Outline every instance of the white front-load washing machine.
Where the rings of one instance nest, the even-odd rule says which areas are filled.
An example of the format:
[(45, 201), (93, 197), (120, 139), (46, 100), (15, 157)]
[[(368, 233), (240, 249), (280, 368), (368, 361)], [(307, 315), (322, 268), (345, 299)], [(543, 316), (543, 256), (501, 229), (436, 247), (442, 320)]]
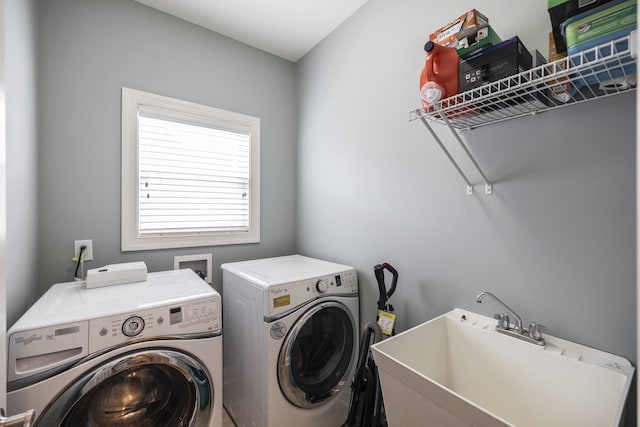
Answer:
[(223, 264), (223, 295), (225, 332), (224, 339), (224, 405), (238, 427), (254, 426), (259, 427), (337, 427), (343, 424), (347, 416), (358, 350), (359, 310), (357, 272), (351, 267), (297, 255)]
[(54, 284), (8, 331), (8, 388), (7, 403), (9, 415), (35, 408), (35, 427), (59, 426), (218, 427), (222, 426), (222, 327), (220, 295), (192, 271), (184, 270), (149, 273), (145, 282), (87, 289), (83, 282)]

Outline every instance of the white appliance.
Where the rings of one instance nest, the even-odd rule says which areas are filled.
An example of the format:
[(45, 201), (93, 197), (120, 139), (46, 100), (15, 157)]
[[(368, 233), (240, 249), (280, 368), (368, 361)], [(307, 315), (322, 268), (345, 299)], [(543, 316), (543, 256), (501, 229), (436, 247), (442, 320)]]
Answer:
[(184, 269), (149, 274), (144, 282), (88, 289), (83, 282), (54, 284), (8, 331), (8, 390), (7, 403), (9, 414), (19, 413), (31, 408), (35, 409), (35, 426), (133, 426), (220, 427), (222, 423), (222, 327), (220, 295), (192, 271)]
[(225, 331), (224, 340), (224, 405), (238, 427), (252, 426), (261, 427), (304, 426), (309, 427), (338, 427), (346, 421), (358, 350), (359, 310), (357, 275), (352, 267), (300, 256), (290, 256), (223, 264), (223, 295)]

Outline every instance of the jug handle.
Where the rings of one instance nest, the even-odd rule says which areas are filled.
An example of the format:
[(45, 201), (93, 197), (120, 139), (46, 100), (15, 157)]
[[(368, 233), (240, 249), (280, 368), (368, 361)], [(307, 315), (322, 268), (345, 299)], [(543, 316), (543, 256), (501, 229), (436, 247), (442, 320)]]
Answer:
[(430, 73), (435, 76), (439, 74), (439, 73), (435, 71), (438, 68), (436, 63), (434, 67), (434, 55), (430, 53), (436, 48), (436, 44), (431, 41), (429, 41), (425, 46), (425, 51), (427, 52), (426, 67), (428, 71), (427, 72), (427, 77)]

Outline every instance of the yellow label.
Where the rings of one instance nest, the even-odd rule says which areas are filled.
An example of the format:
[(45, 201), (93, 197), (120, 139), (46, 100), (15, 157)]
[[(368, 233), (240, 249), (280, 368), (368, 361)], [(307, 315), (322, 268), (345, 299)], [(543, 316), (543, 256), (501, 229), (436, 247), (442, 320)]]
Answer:
[(274, 308), (276, 308), (286, 306), (290, 304), (290, 295), (285, 295), (274, 298), (273, 299), (273, 304)]
[(384, 311), (379, 311), (378, 323), (381, 328), (383, 334), (387, 335), (391, 335), (393, 332), (396, 316), (397, 315)]

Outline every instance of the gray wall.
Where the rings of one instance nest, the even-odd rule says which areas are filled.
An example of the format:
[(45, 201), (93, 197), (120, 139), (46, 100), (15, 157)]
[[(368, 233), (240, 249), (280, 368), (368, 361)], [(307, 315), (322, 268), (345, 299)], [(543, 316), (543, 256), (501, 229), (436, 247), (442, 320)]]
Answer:
[[(222, 262), (292, 253), (295, 246), (296, 139), (295, 70), (294, 64), (129, 0), (58, 0), (40, 2), (39, 40), (40, 44), (40, 211), (39, 280), (42, 291), (55, 282), (72, 280), (73, 274), (73, 239), (93, 239), (94, 259), (86, 268), (93, 268), (112, 263), (143, 260), (151, 271), (173, 269), (173, 255), (213, 253), (214, 287), (220, 290), (221, 275), (217, 268)], [(255, 116), (261, 117), (261, 244), (122, 253), (120, 249), (121, 86), (128, 87)]]
[(7, 175), (7, 221), (6, 252), (7, 308), (7, 324), (11, 325), (34, 300), (39, 294), (37, 283), (38, 260), (37, 255), (38, 207), (37, 106), (37, 4), (35, 0), (7, 1), (5, 5), (6, 86), (7, 118), (7, 143), (6, 147)]
[[(462, 133), (488, 176), (495, 181), (495, 195), (485, 197), (479, 185), (474, 196), (466, 196), (464, 183), (419, 121), (407, 123), (409, 110), (419, 106), (418, 81), (425, 55), (422, 48), (430, 32), (459, 13), (478, 6), (503, 39), (519, 34), (527, 47), (547, 52), (548, 19), (545, 2), (519, 2), (516, 8), (511, 0), (485, 2), (457, 1), (455, 5), (411, 0), (397, 2), (370, 0), (361, 10), (298, 63), (300, 111), (299, 138), (298, 247), (302, 253), (355, 265), (360, 273), (362, 322), (374, 319), (377, 294), (372, 266), (385, 260), (401, 272), (397, 294), (391, 299), (396, 309), (400, 331), (457, 307), (490, 315), (499, 310), (491, 301), (475, 305), (474, 296), (483, 289), (494, 292), (528, 321), (538, 321), (547, 326), (551, 334), (623, 356), (636, 363), (635, 214), (635, 93), (627, 94)], [(454, 141), (442, 125), (435, 128), (449, 145)]]

